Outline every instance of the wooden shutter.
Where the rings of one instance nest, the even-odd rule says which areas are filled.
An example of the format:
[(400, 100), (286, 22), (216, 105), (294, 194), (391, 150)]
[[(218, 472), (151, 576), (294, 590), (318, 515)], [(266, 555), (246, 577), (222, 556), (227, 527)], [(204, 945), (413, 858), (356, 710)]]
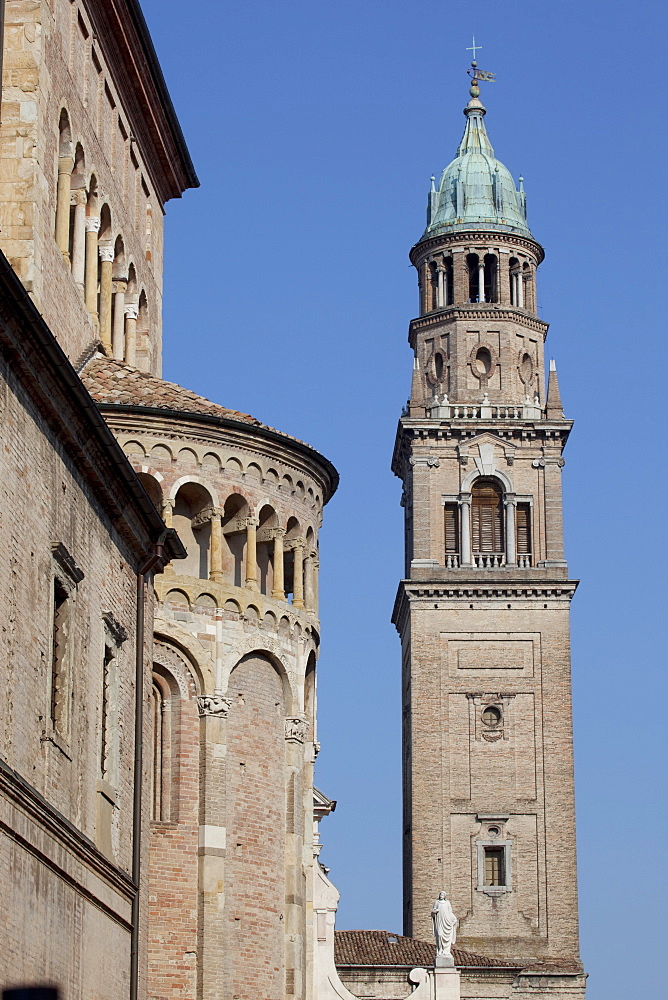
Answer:
[(531, 554), (531, 548), (530, 503), (517, 503), (516, 526), (516, 541), (518, 554)]
[(503, 505), (501, 492), (495, 483), (483, 480), (475, 485), (472, 492), (472, 543), (474, 552), (485, 553), (499, 553), (503, 551)]
[(505, 885), (505, 851), (503, 847), (486, 847), (484, 850), (484, 885), (491, 886), (501, 886)]
[(445, 506), (445, 549), (446, 553), (459, 553), (458, 513), (458, 508), (456, 503), (447, 503)]

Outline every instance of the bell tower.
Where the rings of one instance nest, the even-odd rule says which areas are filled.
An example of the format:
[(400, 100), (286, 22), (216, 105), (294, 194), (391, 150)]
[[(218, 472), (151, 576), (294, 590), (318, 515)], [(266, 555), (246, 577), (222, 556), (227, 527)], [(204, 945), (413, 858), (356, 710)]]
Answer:
[(409, 256), (418, 273), (421, 313), (410, 323), (409, 342), (415, 356), (411, 394), (398, 428), (392, 469), (404, 484), (406, 566), (393, 613), (403, 651), (404, 843), (404, 933), (426, 940), (431, 938), (430, 910), (436, 891), (445, 889), (460, 920), (458, 943), (464, 949), (529, 965), (553, 963), (573, 975), (579, 974), (569, 635), (569, 608), (577, 583), (569, 578), (563, 547), (561, 480), (564, 448), (573, 423), (563, 415), (555, 364), (545, 365), (544, 344), (549, 326), (536, 315), (536, 273), (545, 253), (528, 228), (522, 178), (517, 188), (507, 168), (495, 157), (487, 132), (478, 83), (483, 78), (474, 61), (464, 134), (454, 159), (428, 194), (427, 228)]

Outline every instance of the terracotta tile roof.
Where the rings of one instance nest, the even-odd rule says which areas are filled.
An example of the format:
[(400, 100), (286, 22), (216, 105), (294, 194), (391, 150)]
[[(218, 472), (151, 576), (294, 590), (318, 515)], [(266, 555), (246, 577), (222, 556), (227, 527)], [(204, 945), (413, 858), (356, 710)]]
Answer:
[[(428, 967), (433, 966), (435, 957), (435, 944), (381, 930), (349, 930), (335, 932), (335, 965), (340, 966), (387, 966)], [(453, 958), (457, 967), (474, 967), (520, 968), (504, 960), (493, 959), (453, 948)]]
[(117, 360), (102, 358), (95, 358), (86, 364), (81, 374), (81, 379), (95, 401), (104, 404), (130, 405), (163, 408), (189, 413), (210, 415), (229, 418), (256, 426), (263, 426), (260, 421), (251, 416), (212, 402), (183, 387), (130, 367)]

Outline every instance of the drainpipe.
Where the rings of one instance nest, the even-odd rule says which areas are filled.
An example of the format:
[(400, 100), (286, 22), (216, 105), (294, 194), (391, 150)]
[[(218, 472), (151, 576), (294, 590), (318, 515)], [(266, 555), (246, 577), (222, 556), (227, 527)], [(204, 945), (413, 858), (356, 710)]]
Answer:
[(132, 879), (134, 886), (131, 915), (131, 928), (130, 1000), (137, 1000), (138, 995), (139, 963), (139, 938), (140, 896), (142, 812), (143, 732), (144, 660), (145, 604), (145, 588), (147, 575), (157, 567), (159, 572), (170, 558), (165, 552), (164, 542), (169, 530), (168, 528), (158, 541), (152, 554), (140, 568), (137, 577), (136, 645), (134, 782), (132, 838)]

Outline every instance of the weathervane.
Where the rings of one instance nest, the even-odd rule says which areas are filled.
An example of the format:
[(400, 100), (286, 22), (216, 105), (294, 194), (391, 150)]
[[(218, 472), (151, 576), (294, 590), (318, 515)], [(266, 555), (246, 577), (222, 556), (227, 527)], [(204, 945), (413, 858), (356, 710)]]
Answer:
[(470, 90), (471, 96), (475, 98), (479, 97), (479, 91), (478, 82), (495, 82), (495, 74), (487, 71), (479, 70), (476, 59), (476, 51), (483, 47), (476, 44), (474, 34), (472, 37), (472, 46), (466, 48), (466, 51), (472, 51), (472, 57), (471, 68), (466, 71), (472, 78), (472, 84)]

